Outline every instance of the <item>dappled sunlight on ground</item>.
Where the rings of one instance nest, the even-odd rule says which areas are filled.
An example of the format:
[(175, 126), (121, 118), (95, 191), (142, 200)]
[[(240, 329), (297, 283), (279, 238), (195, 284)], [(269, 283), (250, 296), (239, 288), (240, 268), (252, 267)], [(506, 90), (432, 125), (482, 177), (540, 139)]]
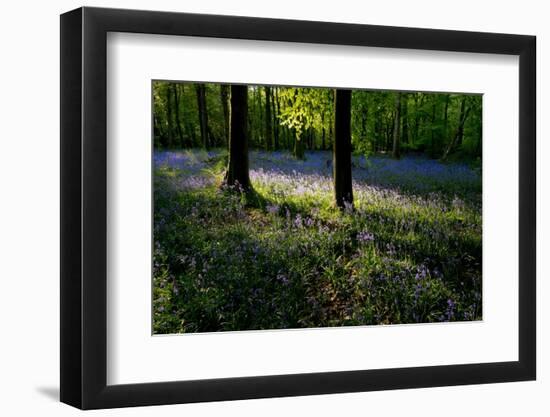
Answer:
[(225, 150), (155, 151), (155, 207), (154, 326), (157, 333), (403, 323), (481, 319), (481, 173), (465, 164), (445, 163), (411, 155), (396, 161), (386, 157), (353, 157), (355, 208), (341, 212), (333, 206), (331, 152), (307, 152), (305, 161), (296, 160), (287, 152), (250, 151), (250, 175), (254, 190), (254, 200), (220, 187), (226, 160)]

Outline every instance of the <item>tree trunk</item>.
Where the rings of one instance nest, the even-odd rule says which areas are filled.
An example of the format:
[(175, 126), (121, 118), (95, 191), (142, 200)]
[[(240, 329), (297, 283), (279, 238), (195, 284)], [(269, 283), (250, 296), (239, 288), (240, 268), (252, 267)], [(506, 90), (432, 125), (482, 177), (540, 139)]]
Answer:
[(220, 84), (220, 96), (223, 114), (224, 120), (224, 129), (225, 141), (227, 145), (229, 142), (229, 107), (228, 103), (229, 97), (229, 85), (225, 84)]
[(277, 150), (279, 149), (279, 125), (278, 121), (277, 116), (279, 112), (278, 99), (276, 98), (277, 94), (277, 87), (274, 87), (274, 89), (271, 95), (272, 101), (272, 110), (274, 141), (274, 149)]
[[(193, 124), (190, 120), (186, 117), (184, 112), (183, 123), (183, 127), (185, 131), (186, 139), (184, 145), (190, 147), (195, 146), (196, 138), (195, 130)], [(185, 103), (185, 84), (181, 84), (181, 95)], [(185, 111), (185, 105), (184, 108)]]
[(459, 121), (455, 134), (450, 142), (443, 155), (441, 159), (446, 160), (450, 153), (455, 147), (459, 142), (459, 137), (461, 141), (463, 136), (464, 130), (464, 126), (469, 113), (472, 107), (465, 108), (466, 97), (463, 97), (460, 110)]
[(266, 147), (267, 150), (272, 150), (273, 148), (272, 120), (271, 113), (271, 90), (269, 86), (264, 87), (265, 91), (266, 104), (265, 105), (265, 125)]
[(228, 166), (225, 177), (225, 184), (229, 186), (234, 186), (241, 187), (245, 191), (250, 190), (251, 186), (249, 176), (248, 147), (247, 121), (248, 105), (248, 87), (245, 85), (231, 85), (231, 93), (230, 128), (229, 151), (229, 159)]
[(444, 118), (444, 123), (443, 134), (444, 140), (447, 140), (448, 138), (448, 109), (450, 100), (450, 96), (447, 94), (445, 99)]
[[(480, 119), (480, 121), (477, 128), (478, 132), (478, 140), (476, 146), (476, 152), (477, 156), (481, 157), (482, 155), (482, 135), (483, 137), (482, 128), (482, 122)], [(481, 114), (480, 117), (481, 119)]]
[(334, 131), (333, 161), (335, 200), (337, 206), (343, 209), (348, 204), (353, 205), (352, 174), (351, 165), (351, 90), (345, 90), (337, 89), (335, 92), (335, 108)]
[(299, 159), (300, 160), (304, 160), (305, 158), (304, 142), (303, 131), (302, 133), (302, 137), (298, 137), (298, 136), (295, 131), (294, 133), (293, 131), (294, 141), (294, 147), (293, 151), (295, 158)]
[(393, 158), (398, 159), (400, 158), (400, 130), (401, 110), (400, 112), (401, 106), (401, 93), (397, 91), (395, 101), (395, 113), (393, 133), (393, 145), (392, 154)]
[(329, 123), (328, 139), (327, 148), (329, 148), (330, 149), (333, 145), (334, 141), (333, 128), (333, 123)]
[(263, 119), (261, 102), (260, 87), (256, 87), (254, 90), (254, 103), (255, 101), (254, 115), (257, 115), (256, 122), (256, 134), (252, 138), (253, 140), (257, 140), (257, 144), (260, 145), (263, 140), (262, 135), (264, 130), (263, 123)]
[(162, 146), (166, 138), (162, 127), (162, 123), (160, 122), (159, 117), (156, 111), (155, 112), (153, 118), (153, 125), (155, 141), (155, 146), (159, 145)]
[(206, 88), (204, 84), (196, 84), (196, 88), (198, 108), (199, 122), (202, 145), (207, 150), (210, 146), (208, 135), (208, 119), (206, 99)]
[(374, 134), (375, 140), (375, 152), (379, 152), (381, 150), (382, 128), (381, 113), (379, 109), (377, 109), (375, 115), (374, 130), (375, 130)]
[(322, 150), (324, 150), (326, 149), (326, 140), (325, 121), (325, 117), (324, 108), (321, 112), (321, 116), (322, 132), (322, 146), (321, 144)]
[(432, 106), (431, 127), (431, 134), (430, 153), (432, 158), (435, 158), (435, 134), (436, 132), (434, 128), (435, 123), (436, 111), (436, 106), (435, 97)]
[(395, 121), (394, 114), (391, 120), (392, 121), (386, 121), (385, 140), (385, 149), (386, 153), (388, 153), (392, 152), (393, 146), (393, 134)]
[(402, 138), (401, 142), (409, 144), (409, 133), (408, 112), (408, 97), (406, 93), (405, 92), (402, 102)]
[(170, 85), (166, 85), (166, 91), (165, 89), (166, 98), (167, 126), (167, 134), (166, 147), (171, 148), (173, 143), (174, 135), (173, 121), (172, 108), (171, 91)]
[(366, 115), (364, 111), (365, 110), (361, 110), (361, 132), (360, 137), (362, 142), (365, 141), (366, 133)]
[(183, 147), (184, 145), (184, 141), (183, 132), (180, 119), (180, 103), (178, 90), (179, 88), (179, 84), (174, 83), (170, 85), (172, 85), (174, 98), (175, 110), (174, 108), (175, 118), (175, 122), (179, 141), (178, 146)]
[(464, 133), (464, 125), (467, 114), (465, 114), (465, 106), (466, 98), (464, 97), (461, 102), (461, 106), (460, 113), (461, 117), (459, 119), (463, 121), (459, 124), (458, 131), (458, 133), (456, 142), (456, 146), (461, 146), (462, 144)]

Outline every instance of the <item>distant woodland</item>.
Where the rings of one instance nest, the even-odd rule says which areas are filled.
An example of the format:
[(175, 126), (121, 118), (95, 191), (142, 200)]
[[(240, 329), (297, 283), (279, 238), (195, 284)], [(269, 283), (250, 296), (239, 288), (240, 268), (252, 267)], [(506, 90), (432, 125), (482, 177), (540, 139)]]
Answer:
[[(478, 95), (352, 90), (350, 112), (352, 151), (360, 154), (387, 153), (397, 157), (409, 152), (421, 152), (433, 158), (475, 159), (481, 157), (482, 131), (482, 97)], [(298, 158), (303, 158), (305, 150), (323, 150), (332, 149), (334, 138), (335, 90), (324, 88), (305, 88), (270, 86), (246, 86), (247, 98), (246, 130), (249, 148), (268, 150), (290, 150)], [(153, 82), (154, 104), (154, 135), (156, 148), (212, 148), (228, 146), (230, 126), (231, 86), (226, 84), (213, 84)]]

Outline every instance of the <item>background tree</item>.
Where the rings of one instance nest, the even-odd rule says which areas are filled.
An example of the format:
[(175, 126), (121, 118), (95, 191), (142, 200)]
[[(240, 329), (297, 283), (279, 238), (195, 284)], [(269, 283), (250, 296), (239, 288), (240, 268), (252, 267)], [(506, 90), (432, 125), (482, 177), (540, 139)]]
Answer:
[(409, 130), (408, 107), (408, 93), (401, 93), (401, 102), (402, 122), (401, 139), (401, 143), (408, 145), (409, 141)]
[(271, 94), (271, 90), (269, 86), (264, 87), (265, 97), (265, 127), (266, 149), (270, 150), (274, 148), (273, 140), (272, 123), (271, 109), (272, 103)]
[(229, 85), (225, 84), (220, 84), (220, 96), (223, 115), (224, 123), (224, 138), (226, 143), (229, 143), (229, 102), (228, 104), (229, 98)]
[(448, 157), (450, 152), (457, 146), (462, 145), (464, 134), (464, 127), (469, 113), (472, 107), (466, 106), (467, 96), (463, 96), (461, 100), (460, 109), (456, 131), (448, 145), (441, 159), (445, 161)]
[(393, 147), (392, 154), (393, 158), (398, 159), (400, 158), (400, 137), (401, 115), (401, 93), (397, 92), (395, 95), (395, 119), (393, 131)]
[(201, 140), (204, 148), (207, 149), (210, 147), (209, 139), (208, 122), (208, 116), (206, 98), (206, 90), (205, 85), (201, 83), (195, 85), (196, 89), (198, 108), (198, 115), (200, 131)]

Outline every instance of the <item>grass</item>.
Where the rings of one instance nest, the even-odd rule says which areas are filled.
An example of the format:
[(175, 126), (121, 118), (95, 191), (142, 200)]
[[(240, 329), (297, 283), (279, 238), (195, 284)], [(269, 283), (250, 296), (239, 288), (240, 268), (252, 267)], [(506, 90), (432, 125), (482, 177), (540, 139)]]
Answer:
[(187, 150), (179, 152), (156, 152), (154, 184), (154, 333), (206, 332), (257, 329), (267, 329), (481, 320), (481, 174), (465, 164), (445, 164), (419, 157), (407, 157), (397, 161), (382, 157), (355, 157), (353, 170), (355, 209), (342, 212), (333, 206), (330, 152), (308, 152), (306, 161), (296, 161), (287, 153), (250, 152), (253, 197), (219, 187), (226, 156), (222, 151)]

